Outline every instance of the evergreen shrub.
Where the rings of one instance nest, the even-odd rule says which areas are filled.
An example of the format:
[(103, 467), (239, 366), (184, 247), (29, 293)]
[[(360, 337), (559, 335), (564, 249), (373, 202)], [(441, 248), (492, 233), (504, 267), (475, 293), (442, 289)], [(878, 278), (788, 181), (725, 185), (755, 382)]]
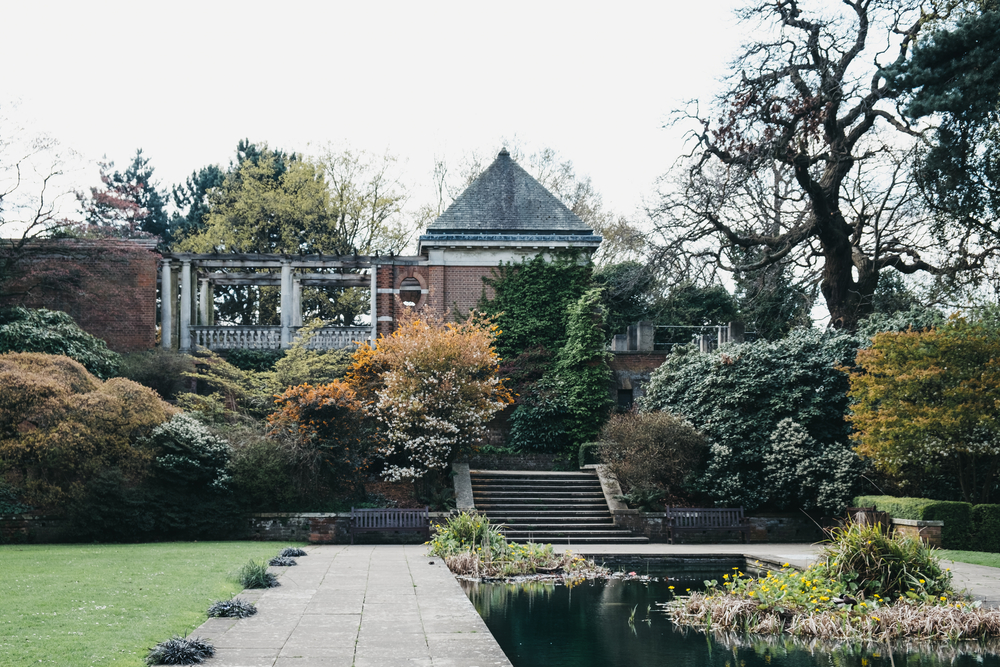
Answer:
[(161, 348), (147, 351), (131, 353), (123, 357), (119, 370), (119, 375), (155, 390), (163, 399), (172, 399), (179, 393), (185, 391), (191, 383), (188, 375), (196, 371), (192, 356)]
[[(808, 434), (809, 444), (790, 442), (804, 456), (812, 458), (835, 446), (848, 455), (805, 465), (803, 472), (852, 459), (848, 444), (849, 426), (844, 418), (847, 407), (848, 376), (837, 368), (851, 364), (857, 352), (857, 338), (843, 333), (813, 330), (797, 330), (778, 342), (762, 341), (726, 345), (713, 352), (702, 354), (688, 346), (676, 348), (652, 376), (639, 403), (641, 411), (667, 411), (684, 417), (708, 438), (711, 447), (705, 473), (698, 482), (698, 488), (719, 504), (753, 510), (772, 502), (772, 471), (768, 469), (768, 456), (774, 449), (776, 431), (783, 448), (794, 434)], [(778, 502), (817, 506), (819, 487), (813, 484), (810, 491), (818, 496), (789, 498)], [(786, 419), (797, 425), (795, 429), (778, 427)], [(803, 461), (786, 461), (786, 465), (798, 467)], [(852, 495), (843, 494), (844, 502)]]
[(0, 352), (27, 352), (66, 356), (77, 361), (98, 378), (107, 379), (116, 375), (121, 359), (120, 355), (108, 349), (106, 342), (82, 330), (69, 315), (60, 311), (15, 307), (0, 310)]
[(981, 552), (1000, 553), (1000, 504), (979, 504), (972, 507), (972, 519), (973, 531), (969, 547)]
[(274, 371), (276, 363), (283, 358), (285, 354), (284, 350), (263, 350), (238, 348), (226, 352), (226, 361), (240, 370), (262, 372)]

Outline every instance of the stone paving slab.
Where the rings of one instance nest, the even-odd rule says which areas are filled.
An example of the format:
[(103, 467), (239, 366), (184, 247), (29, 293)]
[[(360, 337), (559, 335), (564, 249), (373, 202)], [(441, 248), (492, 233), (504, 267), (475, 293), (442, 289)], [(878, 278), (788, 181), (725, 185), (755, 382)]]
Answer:
[(263, 591), (245, 591), (239, 596), (258, 603), (258, 615), (245, 619), (209, 619), (191, 634), (215, 644), (216, 656), (205, 663), (208, 667), (424, 667), (511, 667), (508, 660), (456, 580), (439, 558), (427, 557), (424, 545), (327, 545), (307, 547), (308, 556), (297, 558), (298, 566), (270, 569), (279, 575), (280, 587)]

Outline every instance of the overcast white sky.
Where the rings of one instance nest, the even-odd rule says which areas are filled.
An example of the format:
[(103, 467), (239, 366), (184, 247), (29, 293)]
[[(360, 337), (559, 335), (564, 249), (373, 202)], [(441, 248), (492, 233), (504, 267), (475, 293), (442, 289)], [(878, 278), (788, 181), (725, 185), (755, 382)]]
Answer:
[(731, 15), (732, 0), (616, 2), (284, 2), (12, 2), (5, 3), (0, 31), (0, 112), (50, 135), (80, 154), (89, 167), (66, 183), (73, 188), (98, 184), (96, 161), (105, 155), (123, 169), (139, 146), (150, 159), (161, 185), (175, 184), (203, 165), (229, 162), (241, 137), (308, 154), (311, 146), (333, 142), (376, 152), (388, 150), (404, 161), (404, 180), (414, 191), (414, 204), (432, 201), (431, 173), (436, 155), (456, 166), (467, 151), (496, 152), (503, 138), (515, 137), (529, 151), (550, 147), (574, 163), (578, 174), (590, 176), (609, 208), (630, 214), (682, 150), (680, 131), (662, 128), (669, 112), (691, 98), (709, 99), (741, 39)]

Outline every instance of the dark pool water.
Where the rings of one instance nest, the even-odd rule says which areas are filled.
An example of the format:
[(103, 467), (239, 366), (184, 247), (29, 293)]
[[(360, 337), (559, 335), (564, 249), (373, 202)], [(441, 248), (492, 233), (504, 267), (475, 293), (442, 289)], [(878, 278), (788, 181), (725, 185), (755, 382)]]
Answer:
[[(678, 630), (663, 614), (656, 611), (655, 603), (669, 600), (671, 584), (675, 591), (700, 587), (702, 580), (719, 576), (685, 575), (686, 578), (645, 583), (633, 581), (588, 582), (573, 587), (535, 583), (521, 584), (488, 584), (463, 582), (463, 587), (514, 667), (649, 667), (653, 666), (782, 667), (863, 667), (970, 666), (1000, 667), (1000, 657), (978, 646), (886, 647), (797, 642), (787, 637), (772, 638), (746, 635), (708, 636), (699, 632)], [(635, 611), (632, 625), (628, 621), (634, 607)]]

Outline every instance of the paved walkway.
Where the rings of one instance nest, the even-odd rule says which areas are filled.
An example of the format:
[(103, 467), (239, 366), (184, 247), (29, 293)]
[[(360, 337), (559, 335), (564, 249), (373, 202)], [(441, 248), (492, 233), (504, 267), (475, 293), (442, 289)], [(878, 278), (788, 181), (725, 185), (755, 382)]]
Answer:
[(437, 667), (510, 666), (509, 662), (442, 559), (425, 556), (425, 545), (341, 546), (306, 547), (309, 556), (297, 558), (298, 566), (281, 568), (280, 587), (263, 591), (244, 591), (240, 597), (258, 602), (258, 615), (245, 619), (210, 619), (191, 634), (212, 642), (217, 650), (216, 657), (204, 663), (211, 667), (294, 667), (339, 666), (371, 667), (418, 666)]
[[(453, 576), (439, 558), (425, 556), (426, 546), (307, 546), (308, 556), (297, 559), (298, 566), (280, 569), (280, 587), (263, 591), (245, 591), (239, 596), (258, 603), (259, 614), (247, 619), (210, 619), (191, 634), (212, 642), (217, 648), (216, 657), (204, 663), (210, 667), (283, 667), (346, 666), (511, 667), (509, 662)], [(804, 544), (732, 544), (686, 545), (649, 544), (645, 545), (581, 545), (574, 550), (600, 561), (603, 556), (705, 556), (738, 555), (769, 562), (805, 566), (815, 557), (816, 546)], [(967, 588), (991, 606), (1000, 606), (1000, 569), (950, 562), (957, 588)]]

